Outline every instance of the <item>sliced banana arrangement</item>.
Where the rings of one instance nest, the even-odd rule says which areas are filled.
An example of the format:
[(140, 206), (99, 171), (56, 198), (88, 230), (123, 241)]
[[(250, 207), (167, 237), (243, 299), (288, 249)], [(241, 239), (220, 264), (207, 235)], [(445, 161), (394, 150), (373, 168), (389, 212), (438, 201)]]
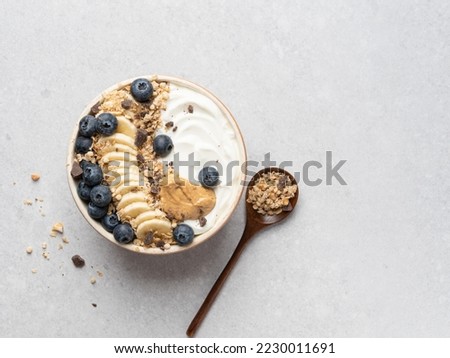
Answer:
[[(98, 152), (101, 156), (99, 162), (107, 165), (108, 171), (106, 175), (113, 197), (116, 201), (117, 217), (123, 222), (129, 222), (135, 230), (138, 239), (146, 239), (150, 234), (153, 236), (162, 236), (165, 238), (170, 238), (172, 233), (171, 223), (162, 211), (158, 211), (158, 215), (155, 215), (155, 209), (148, 201), (147, 187), (145, 185), (146, 179), (138, 167), (137, 156), (137, 148), (134, 143), (137, 131), (135, 125), (125, 117), (117, 116), (118, 124), (116, 133), (108, 137), (103, 137), (98, 141), (105, 146)], [(141, 218), (138, 222), (134, 220), (139, 216)]]

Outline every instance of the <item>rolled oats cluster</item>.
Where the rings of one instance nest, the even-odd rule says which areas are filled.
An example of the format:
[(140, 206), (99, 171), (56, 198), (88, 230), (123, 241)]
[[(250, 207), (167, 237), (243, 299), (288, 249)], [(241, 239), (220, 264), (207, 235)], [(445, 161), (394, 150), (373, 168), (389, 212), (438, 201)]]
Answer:
[(297, 190), (297, 185), (292, 182), (289, 176), (278, 172), (263, 173), (260, 178), (259, 177), (249, 192), (247, 202), (251, 204), (254, 210), (263, 215), (275, 215), (281, 213), (289, 204), (289, 199), (293, 198)]

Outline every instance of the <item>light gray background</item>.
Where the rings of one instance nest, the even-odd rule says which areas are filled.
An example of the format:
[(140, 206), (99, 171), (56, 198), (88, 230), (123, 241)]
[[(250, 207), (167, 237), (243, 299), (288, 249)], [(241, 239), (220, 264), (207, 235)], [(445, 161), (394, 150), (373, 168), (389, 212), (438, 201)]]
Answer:
[[(228, 105), (243, 131), (250, 159), (259, 160), (270, 150), (275, 161), (293, 160), (292, 171), (300, 171), (307, 160), (324, 161), (326, 150), (332, 150), (335, 161), (348, 160), (340, 172), (349, 185), (307, 187), (301, 183), (301, 204), (288, 221), (259, 235), (247, 249), (199, 332), (198, 337), (406, 337), (450, 336), (449, 106), (450, 102), (450, 7), (447, 1), (52, 1), (29, 2), (13, 0), (0, 3), (0, 94), (1, 132), (0, 181), (1, 215), (0, 336), (113, 337), (181, 337), (236, 245), (244, 228), (243, 202), (221, 233), (200, 247), (180, 255), (152, 257), (133, 254), (106, 242), (91, 228), (76, 209), (68, 190), (64, 166), (68, 139), (82, 109), (96, 94), (118, 81), (143, 74), (158, 73), (185, 77), (210, 89)], [(53, 222), (63, 220), (70, 243), (58, 252), (58, 239), (47, 236)], [(78, 253), (87, 260), (87, 267), (76, 270), (69, 258)], [(38, 204), (24, 206), (22, 200), (43, 197), (41, 217)], [(41, 258), (41, 242), (49, 242), (50, 262)], [(93, 286), (88, 280), (98, 269), (105, 274)], [(40, 172), (43, 178), (35, 184), (29, 179), (32, 171)], [(324, 177), (324, 169), (312, 171), (313, 177)], [(29, 244), (36, 250), (30, 257), (24, 251)]]

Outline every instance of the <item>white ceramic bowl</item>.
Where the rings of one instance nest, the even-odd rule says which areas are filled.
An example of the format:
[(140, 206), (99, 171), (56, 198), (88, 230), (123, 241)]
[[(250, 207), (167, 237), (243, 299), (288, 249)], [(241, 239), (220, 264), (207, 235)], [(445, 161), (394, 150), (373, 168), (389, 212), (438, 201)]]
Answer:
[[(227, 202), (224, 211), (217, 214), (215, 223), (209, 230), (196, 236), (193, 242), (189, 245), (184, 246), (174, 245), (168, 250), (163, 251), (159, 248), (146, 248), (132, 244), (122, 245), (115, 240), (112, 234), (106, 231), (102, 226), (100, 222), (93, 219), (88, 215), (87, 208), (87, 204), (80, 199), (77, 193), (77, 187), (78, 181), (73, 179), (70, 173), (75, 156), (74, 145), (78, 131), (78, 123), (81, 118), (89, 113), (92, 107), (102, 99), (102, 95), (130, 84), (135, 78), (119, 83), (107, 89), (89, 103), (75, 121), (75, 126), (69, 144), (66, 169), (68, 178), (69, 187), (75, 202), (78, 208), (84, 217), (95, 230), (106, 239), (122, 248), (136, 252), (147, 254), (153, 254), (157, 255), (175, 253), (188, 250), (204, 242), (216, 234), (225, 224), (230, 218), (236, 208), (242, 194), (244, 187), (241, 183), (245, 180), (246, 171), (241, 169), (239, 181), (231, 185), (240, 187), (232, 191), (234, 193), (232, 197), (227, 198)], [(157, 81), (166, 81), (176, 86), (179, 85), (193, 90), (211, 99), (220, 110), (233, 130), (238, 149), (238, 158), (235, 158), (241, 165), (246, 162), (246, 154), (245, 145), (239, 128), (234, 118), (226, 106), (215, 96), (207, 90), (193, 83), (180, 78), (158, 75)], [(145, 78), (150, 79), (154, 76), (141, 76)]]

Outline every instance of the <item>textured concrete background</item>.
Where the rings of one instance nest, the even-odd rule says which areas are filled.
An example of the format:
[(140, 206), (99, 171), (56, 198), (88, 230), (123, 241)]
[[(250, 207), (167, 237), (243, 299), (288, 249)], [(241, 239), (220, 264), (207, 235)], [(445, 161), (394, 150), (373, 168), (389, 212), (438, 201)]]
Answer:
[[(199, 332), (199, 337), (317, 337), (421, 337), (450, 335), (450, 195), (449, 174), (450, 6), (444, 1), (84, 1), (29, 2), (13, 0), (0, 2), (0, 14), (1, 214), (0, 336), (112, 337), (181, 337), (239, 240), (244, 224), (243, 202), (221, 233), (200, 247), (181, 255), (158, 257), (139, 256), (119, 249), (98, 236), (75, 208), (67, 186), (64, 166), (68, 139), (82, 109), (96, 94), (118, 81), (143, 74), (158, 73), (185, 77), (210, 89), (226, 103), (237, 118), (247, 143), (249, 159), (260, 160), (270, 151), (274, 160), (293, 160), (292, 171), (300, 171), (307, 160), (324, 161), (326, 150), (332, 151), (334, 160), (348, 160), (340, 172), (349, 185), (301, 186), (301, 204), (290, 220), (263, 233), (250, 244)], [(48, 238), (52, 223), (63, 220), (70, 243), (58, 251), (59, 238)], [(80, 254), (87, 260), (87, 267), (76, 270), (69, 258), (74, 254)], [(41, 258), (41, 242), (49, 242), (50, 261)], [(22, 200), (42, 197), (44, 202), (25, 207)], [(92, 286), (88, 280), (98, 269), (105, 274)], [(43, 178), (35, 184), (29, 179), (32, 171), (40, 172)], [(312, 177), (324, 177), (324, 168), (312, 170)], [(28, 244), (35, 248), (31, 257), (24, 252)]]

